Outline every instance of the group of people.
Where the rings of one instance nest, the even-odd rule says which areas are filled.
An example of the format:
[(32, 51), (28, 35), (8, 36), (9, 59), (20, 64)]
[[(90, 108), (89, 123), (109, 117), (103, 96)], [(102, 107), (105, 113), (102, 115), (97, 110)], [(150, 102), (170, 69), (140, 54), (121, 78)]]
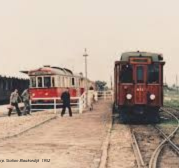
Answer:
[[(17, 112), (18, 116), (26, 115), (29, 114), (30, 116), (30, 97), (29, 90), (27, 89), (25, 89), (20, 98), (17, 88), (16, 90), (15, 88), (14, 92), (11, 93), (10, 100), (10, 105), (9, 109), (8, 116), (11, 116), (11, 113), (14, 107), (15, 107)], [(67, 107), (69, 111), (69, 116), (72, 117), (72, 112), (70, 102), (70, 97), (69, 88), (65, 88), (67, 89), (61, 94), (61, 99), (63, 103), (61, 114), (61, 116), (62, 118), (65, 113)], [(18, 105), (19, 100), (24, 102), (24, 107), (22, 113)], [(94, 109), (93, 108), (93, 106), (91, 102), (90, 104), (90, 110)], [(22, 96), (22, 100), (21, 98)]]
[[(19, 95), (17, 88), (16, 90), (15, 88), (14, 92), (11, 93), (10, 100), (10, 106), (8, 107), (9, 109), (8, 116), (11, 116), (11, 113), (14, 107), (15, 107), (17, 112), (18, 116), (26, 115), (29, 114), (30, 116), (30, 102), (29, 104), (30, 97), (29, 90), (27, 89), (24, 90), (21, 96), (22, 96), (22, 100), (21, 97)], [(21, 111), (18, 105), (18, 103), (19, 101), (24, 102), (24, 108), (22, 112)]]

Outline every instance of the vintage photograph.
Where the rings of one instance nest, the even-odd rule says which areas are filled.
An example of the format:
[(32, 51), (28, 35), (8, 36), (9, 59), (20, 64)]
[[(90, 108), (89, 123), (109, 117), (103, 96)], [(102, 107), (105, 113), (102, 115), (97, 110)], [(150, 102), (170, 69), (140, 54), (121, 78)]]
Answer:
[(0, 133), (0, 168), (7, 168), (143, 168), (179, 168), (179, 163), (179, 44), (179, 1), (150, 0), (26, 0), (0, 0)]

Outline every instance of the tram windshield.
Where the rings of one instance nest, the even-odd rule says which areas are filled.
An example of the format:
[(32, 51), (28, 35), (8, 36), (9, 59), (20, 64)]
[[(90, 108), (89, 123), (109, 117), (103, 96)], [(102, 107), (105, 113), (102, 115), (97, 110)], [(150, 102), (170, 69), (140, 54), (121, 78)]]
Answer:
[(148, 66), (148, 83), (159, 83), (159, 65), (157, 64), (152, 64)]
[(142, 66), (137, 66), (137, 83), (144, 83), (144, 67)]
[(122, 65), (120, 75), (120, 81), (123, 83), (132, 83), (133, 81), (133, 70), (131, 65), (127, 64), (128, 65)]

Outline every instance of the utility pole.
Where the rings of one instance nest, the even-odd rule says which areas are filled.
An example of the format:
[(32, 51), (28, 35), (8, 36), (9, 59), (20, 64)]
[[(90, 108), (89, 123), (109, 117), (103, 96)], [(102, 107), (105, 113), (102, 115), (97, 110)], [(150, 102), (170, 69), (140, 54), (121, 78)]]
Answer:
[(178, 75), (176, 75), (176, 83), (177, 95), (178, 93)]
[(86, 107), (88, 107), (88, 82), (87, 69), (87, 61), (88, 53), (87, 55), (87, 50), (85, 47), (85, 51), (83, 55), (85, 58), (85, 84), (86, 98)]
[(110, 77), (111, 83), (111, 90), (113, 90), (112, 83), (113, 85), (112, 80), (112, 76)]

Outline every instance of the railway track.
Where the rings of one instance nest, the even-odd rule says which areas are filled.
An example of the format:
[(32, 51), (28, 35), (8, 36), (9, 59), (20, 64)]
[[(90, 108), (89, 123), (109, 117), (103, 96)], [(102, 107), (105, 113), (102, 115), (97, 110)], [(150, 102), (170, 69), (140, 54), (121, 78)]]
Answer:
[[(137, 128), (131, 128), (135, 126), (130, 126), (132, 138), (133, 140), (133, 144), (132, 144), (136, 158), (137, 166), (139, 168), (147, 167), (151, 168), (155, 168), (158, 167), (159, 161), (162, 154), (162, 151), (168, 146), (169, 146), (168, 150), (172, 150), (170, 148), (178, 155), (179, 155), (179, 148), (172, 140), (179, 129), (179, 122), (178, 118), (170, 111), (175, 110), (176, 112), (176, 109), (172, 109), (171, 107), (169, 108), (164, 108), (162, 109), (164, 113), (166, 113), (172, 117), (175, 121), (176, 123), (175, 127), (170, 133), (166, 133), (166, 131), (165, 131), (157, 125), (151, 125), (150, 128), (146, 126), (142, 126), (146, 129), (151, 129), (147, 131), (151, 131), (152, 128), (152, 134), (154, 137), (154, 139), (156, 139), (158, 133), (158, 138), (160, 138), (160, 142), (157, 144), (155, 144), (151, 147), (149, 148), (154, 148), (154, 150), (153, 151), (149, 150), (144, 152), (141, 151), (144, 150), (140, 148), (144, 148), (146, 148), (143, 146), (141, 147), (140, 144), (141, 143), (138, 137), (137, 136), (137, 131), (134, 130)], [(150, 158), (151, 159), (147, 159), (145, 155), (145, 152), (149, 152)], [(161, 139), (162, 136), (162, 141)], [(150, 144), (152, 143), (151, 141)]]
[(134, 132), (132, 130), (132, 134), (131, 132), (133, 142), (132, 145), (136, 158), (137, 166), (138, 168), (145, 167), (145, 164), (140, 150), (136, 137)]
[(157, 163), (159, 156), (161, 152), (164, 148), (165, 146), (170, 145), (179, 155), (179, 149), (176, 144), (172, 142), (172, 140), (175, 136), (175, 135), (179, 129), (179, 120), (174, 114), (169, 111), (173, 109), (172, 108), (168, 109), (166, 108), (161, 109), (166, 113), (167, 113), (171, 116), (176, 120), (177, 124), (174, 130), (168, 135), (158, 127), (156, 125), (155, 127), (163, 137), (163, 140), (156, 149), (153, 153), (153, 154), (149, 163), (149, 168), (155, 168), (157, 167)]

